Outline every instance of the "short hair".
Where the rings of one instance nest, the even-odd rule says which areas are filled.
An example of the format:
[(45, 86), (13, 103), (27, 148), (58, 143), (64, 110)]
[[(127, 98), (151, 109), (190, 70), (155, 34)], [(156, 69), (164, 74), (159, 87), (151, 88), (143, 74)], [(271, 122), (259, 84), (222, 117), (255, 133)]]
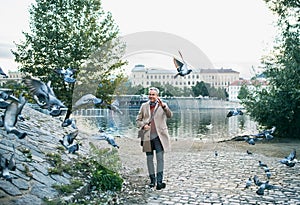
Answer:
[(149, 93), (152, 89), (153, 90), (158, 94), (159, 94), (159, 89), (155, 87), (150, 87), (149, 89)]

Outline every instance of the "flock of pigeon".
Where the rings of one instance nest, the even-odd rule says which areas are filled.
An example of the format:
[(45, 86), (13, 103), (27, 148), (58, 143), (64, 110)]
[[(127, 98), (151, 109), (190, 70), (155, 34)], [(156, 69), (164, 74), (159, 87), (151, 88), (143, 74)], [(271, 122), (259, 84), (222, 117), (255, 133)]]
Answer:
[[(262, 168), (263, 168), (264, 171), (267, 179), (265, 182), (260, 181), (257, 175), (256, 174), (253, 178), (253, 181), (256, 186), (258, 186), (258, 189), (256, 190), (256, 194), (260, 195), (264, 195), (264, 191), (267, 190), (277, 189), (280, 187), (273, 185), (272, 186), (269, 182), (269, 178), (270, 179), (272, 174), (271, 173), (269, 168), (268, 165), (259, 160), (258, 162), (258, 166)], [(279, 161), (280, 163), (284, 164), (289, 167), (294, 167), (297, 162), (296, 155), (296, 151), (294, 148), (289, 155)], [(252, 179), (250, 176), (249, 178), (246, 182), (245, 188), (249, 188), (252, 184)], [(248, 152), (246, 153), (251, 154), (253, 153), (248, 153)]]
[[(27, 101), (23, 96), (24, 92), (21, 93), (18, 98), (13, 95), (13, 91), (9, 89), (0, 89), (0, 109), (4, 110), (4, 111), (0, 118), (0, 127), (4, 127), (5, 131), (9, 134), (14, 134), (19, 139), (24, 139), (27, 135), (27, 133), (21, 131), (16, 128), (16, 124), (18, 120), (25, 120), (21, 113), (23, 108)], [(57, 98), (51, 86), (51, 81), (45, 83), (38, 79), (30, 78), (24, 78), (22, 81), (27, 87), (34, 100), (41, 109), (46, 109), (51, 116), (60, 116), (67, 108), (62, 101)], [(59, 142), (69, 153), (73, 154), (79, 150), (79, 144), (74, 142), (78, 134), (78, 129), (74, 120), (67, 115), (61, 125), (63, 127), (71, 126), (75, 131), (63, 136), (63, 137)], [(102, 104), (113, 111), (123, 114), (119, 107), (118, 101), (116, 100), (111, 104), (106, 103), (102, 100), (97, 98), (91, 94), (87, 94), (78, 100), (75, 104), (75, 109), (84, 104), (94, 103), (95, 104)], [(0, 171), (2, 171), (2, 177), (6, 180), (11, 181), (12, 177), (10, 176), (9, 171), (13, 171), (16, 169), (14, 156), (16, 152), (13, 152), (10, 159), (4, 158), (4, 156), (0, 154)], [(57, 69), (55, 72), (61, 76), (66, 83), (74, 83), (77, 81), (73, 77), (75, 70), (70, 68), (65, 69)], [(113, 146), (119, 148), (114, 141), (114, 137), (106, 137), (107, 142)], [(6, 75), (0, 67), (0, 75)], [(104, 136), (104, 131), (101, 135)]]

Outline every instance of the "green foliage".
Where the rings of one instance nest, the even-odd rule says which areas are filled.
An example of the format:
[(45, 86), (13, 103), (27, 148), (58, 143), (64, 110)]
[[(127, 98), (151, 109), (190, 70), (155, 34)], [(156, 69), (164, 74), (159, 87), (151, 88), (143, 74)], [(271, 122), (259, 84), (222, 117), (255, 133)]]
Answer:
[(122, 187), (123, 181), (123, 180), (119, 174), (110, 170), (103, 166), (99, 164), (98, 165), (96, 168), (96, 171), (94, 172), (93, 173), (91, 181), (91, 185), (96, 187), (96, 188), (101, 190), (104, 191), (110, 190), (113, 191), (120, 191)]
[(269, 82), (269, 89), (256, 89), (246, 98), (241, 101), (250, 114), (260, 125), (268, 127), (275, 126), (278, 136), (299, 138), (300, 134), (300, 83), (300, 35), (300, 23), (299, 18), (300, 6), (299, 1), (295, 0), (288, 1), (284, 0), (265, 0), (270, 9), (278, 16), (278, 22), (277, 22), (279, 34), (276, 40), (276, 44), (273, 49), (268, 55), (263, 57), (262, 62), (264, 65), (264, 74)]
[(77, 189), (83, 185), (83, 182), (82, 181), (77, 179), (73, 179), (70, 184), (61, 184), (63, 185), (58, 184), (54, 184), (51, 186), (60, 192), (58, 193), (65, 194), (74, 193), (76, 190)]
[[(58, 98), (71, 110), (72, 106), (72, 99), (74, 88), (74, 84), (68, 84), (54, 72), (58, 68), (66, 68), (70, 67), (77, 70), (75, 78), (80, 77), (83, 64), (87, 62), (91, 55), (102, 49), (104, 53), (112, 53), (116, 52), (115, 48), (118, 43), (112, 44), (108, 43), (116, 39), (119, 31), (112, 18), (111, 13), (105, 13), (101, 6), (101, 0), (88, 0), (84, 1), (80, 0), (50, 1), (36, 0), (36, 3), (31, 5), (30, 12), (30, 25), (31, 33), (23, 33), (26, 40), (16, 44), (17, 50), (12, 52), (15, 57), (15, 61), (21, 64), (19, 70), (27, 75), (40, 78), (44, 82), (51, 81), (51, 85)], [(110, 65), (110, 69), (117, 69), (124, 63), (119, 60), (119, 55), (110, 55), (117, 59)], [(105, 63), (113, 59), (103, 55), (100, 61)], [(93, 66), (99, 71), (102, 67)], [(95, 78), (96, 84), (99, 79)]]
[(241, 99), (246, 99), (249, 94), (249, 90), (248, 90), (246, 85), (242, 85), (237, 97), (238, 99), (243, 100)]
[(195, 97), (197, 97), (201, 95), (202, 96), (209, 96), (209, 93), (207, 88), (207, 84), (205, 83), (203, 82), (205, 81), (200, 81), (202, 82), (197, 82), (195, 86), (192, 86), (192, 90), (194, 94)]

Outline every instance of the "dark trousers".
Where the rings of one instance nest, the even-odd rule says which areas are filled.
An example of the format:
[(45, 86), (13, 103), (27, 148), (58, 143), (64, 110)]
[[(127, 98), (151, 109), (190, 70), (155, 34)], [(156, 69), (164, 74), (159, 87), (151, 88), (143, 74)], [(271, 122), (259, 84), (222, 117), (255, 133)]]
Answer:
[(147, 163), (148, 171), (151, 181), (151, 182), (155, 181), (155, 171), (153, 159), (154, 159), (154, 154), (153, 150), (155, 150), (156, 154), (156, 158), (157, 164), (156, 171), (157, 183), (162, 183), (163, 178), (164, 160), (164, 151), (161, 143), (159, 137), (156, 137), (150, 141), (152, 150), (151, 152), (146, 152), (147, 159)]

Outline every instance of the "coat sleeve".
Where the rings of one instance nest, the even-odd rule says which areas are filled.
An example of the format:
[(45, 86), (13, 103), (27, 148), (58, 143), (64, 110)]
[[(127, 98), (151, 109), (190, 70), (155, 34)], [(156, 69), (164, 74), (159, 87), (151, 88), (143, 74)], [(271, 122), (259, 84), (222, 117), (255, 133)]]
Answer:
[(138, 114), (136, 118), (136, 123), (138, 128), (141, 128), (145, 125), (144, 120), (144, 110), (143, 112), (144, 108), (143, 110), (143, 105), (142, 105), (139, 110)]
[(171, 118), (173, 115), (172, 111), (170, 109), (167, 104), (165, 104), (165, 108), (163, 108), (164, 111), (167, 117), (167, 118)]

